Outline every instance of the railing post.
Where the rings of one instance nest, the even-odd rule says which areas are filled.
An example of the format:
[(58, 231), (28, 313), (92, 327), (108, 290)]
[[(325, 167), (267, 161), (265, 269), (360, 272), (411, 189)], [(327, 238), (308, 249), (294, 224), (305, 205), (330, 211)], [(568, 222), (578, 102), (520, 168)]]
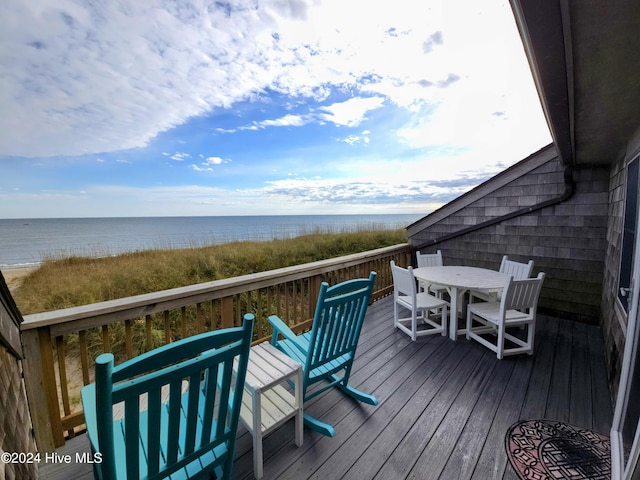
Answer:
[(230, 328), (234, 326), (233, 303), (233, 297), (228, 297), (222, 298), (221, 303), (221, 328)]
[(48, 452), (64, 444), (64, 437), (58, 401), (50, 327), (42, 327), (37, 329), (26, 330), (22, 333), (24, 352), (24, 377), (36, 441), (39, 452)]

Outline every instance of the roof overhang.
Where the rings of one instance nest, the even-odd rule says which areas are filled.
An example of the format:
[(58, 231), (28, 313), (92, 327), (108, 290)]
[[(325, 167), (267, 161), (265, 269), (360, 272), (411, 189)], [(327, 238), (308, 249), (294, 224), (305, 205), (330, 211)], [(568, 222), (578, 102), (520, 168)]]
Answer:
[(548, 124), (556, 146), (566, 165), (599, 165), (613, 163), (624, 151), (627, 143), (640, 124), (640, 2), (636, 0), (623, 0), (612, 2), (597, 0), (510, 0), (512, 8)]

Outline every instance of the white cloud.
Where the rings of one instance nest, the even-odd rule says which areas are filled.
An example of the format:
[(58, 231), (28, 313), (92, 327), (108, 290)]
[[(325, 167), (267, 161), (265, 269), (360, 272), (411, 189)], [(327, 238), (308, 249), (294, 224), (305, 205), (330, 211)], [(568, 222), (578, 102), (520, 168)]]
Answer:
[[(169, 187), (128, 187), (112, 186), (94, 187), (83, 190), (54, 192), (24, 193), (17, 192), (5, 193), (0, 189), (0, 202), (7, 206), (4, 213), (7, 218), (39, 218), (58, 217), (61, 209), (66, 212), (65, 217), (85, 217), (88, 210), (95, 216), (106, 216), (125, 217), (133, 215), (140, 216), (157, 216), (159, 211), (165, 216), (226, 215), (247, 215), (247, 205), (251, 206), (251, 215), (272, 215), (276, 212), (281, 215), (306, 213), (315, 215), (322, 207), (334, 213), (362, 213), (364, 204), (367, 213), (394, 213), (421, 212), (435, 208), (438, 204), (418, 203), (405, 203), (401, 198), (379, 205), (369, 203), (370, 199), (363, 196), (357, 200), (364, 203), (352, 205), (338, 201), (329, 205), (323, 200), (322, 195), (301, 197), (297, 194), (304, 191), (304, 185), (300, 183), (296, 190), (276, 192), (272, 189), (240, 189), (230, 190), (213, 187), (193, 185)], [(136, 204), (136, 209), (133, 213), (130, 206)]]
[(448, 181), (440, 185), (436, 182), (407, 180), (397, 182), (384, 179), (356, 179), (346, 180), (324, 179), (291, 179), (269, 182), (263, 193), (271, 199), (276, 198), (282, 202), (287, 199), (292, 202), (300, 202), (326, 206), (331, 205), (349, 205), (353, 206), (376, 205), (408, 205), (419, 206), (426, 211), (432, 210), (470, 189), (478, 179), (466, 178), (453, 183)]
[(369, 144), (370, 142), (370, 131), (366, 130), (360, 135), (350, 135), (343, 139), (341, 141), (346, 143), (352, 145), (360, 143)]
[(252, 125), (245, 127), (240, 127), (243, 129), (251, 129), (271, 127), (303, 126), (308, 122), (309, 118), (305, 118), (299, 115), (288, 114), (284, 116), (277, 119), (269, 120), (265, 120), (258, 122), (256, 122)]
[(254, 130), (263, 129), (269, 127), (301, 127), (310, 123), (317, 122), (327, 122), (332, 123), (338, 126), (346, 126), (351, 127), (356, 126), (366, 118), (366, 113), (370, 111), (381, 107), (384, 103), (384, 99), (380, 97), (356, 97), (342, 102), (337, 102), (329, 105), (321, 106), (316, 109), (310, 109), (310, 112), (304, 115), (289, 114), (275, 119), (268, 119), (260, 121), (255, 121), (250, 125), (239, 127), (239, 130)]
[(0, 153), (8, 155), (69, 155), (111, 151), (144, 146), (157, 134), (216, 107), (228, 107), (236, 101), (254, 95), (275, 79), (277, 56), (267, 55), (273, 45), (268, 32), (276, 25), (267, 12), (234, 3), (238, 11), (229, 16), (204, 1), (191, 2), (126, 2), (82, 3), (74, 1), (14, 3), (7, 6), (2, 16), (1, 87), (0, 107), (6, 114), (0, 120), (0, 127), (6, 134), (0, 140)]
[(384, 104), (384, 99), (380, 97), (370, 97), (366, 98), (353, 98), (343, 102), (336, 103), (319, 108), (325, 113), (320, 114), (320, 117), (327, 121), (334, 123), (339, 126), (347, 126), (351, 127), (356, 126), (363, 121), (367, 112), (380, 107)]
[(220, 165), (224, 163), (227, 163), (227, 161), (219, 157), (209, 157), (204, 161), (208, 164), (211, 165)]
[[(156, 135), (191, 119), (242, 100), (262, 98), (267, 90), (322, 101), (335, 89), (354, 92), (353, 99), (312, 112), (337, 125), (356, 126), (371, 109), (380, 107), (385, 100), (418, 113), (427, 105), (445, 104), (462, 91), (471, 100), (475, 91), (488, 91), (496, 99), (514, 79), (512, 70), (529, 74), (507, 2), (399, 0), (395, 2), (371, 2), (367, 0), (285, 1), (239, 1), (213, 4), (205, 0), (181, 1), (157, 0), (89, 3), (78, 0), (35, 0), (31, 2), (8, 2), (0, 19), (0, 123), (0, 155), (37, 156), (72, 155), (107, 152), (146, 146)], [(318, 118), (289, 115), (247, 127), (255, 129), (270, 126), (297, 126)], [(506, 26), (483, 23), (484, 18), (506, 17)], [(507, 104), (522, 94), (522, 90), (507, 91)], [(517, 64), (512, 61), (514, 53), (520, 56)], [(473, 101), (464, 106), (475, 110)], [(472, 112), (470, 118), (485, 118)], [(530, 79), (523, 79), (530, 91)]]
[(172, 158), (170, 159), (177, 161), (183, 161), (189, 158), (191, 158), (191, 155), (187, 153), (181, 152), (177, 152), (169, 157)]
[(231, 160), (226, 160), (220, 157), (208, 157), (200, 165), (192, 164), (191, 167), (194, 171), (201, 172), (209, 172), (214, 171), (214, 166), (221, 165), (230, 161)]
[[(329, 159), (321, 169), (298, 161), (290, 164), (291, 170), (283, 170), (285, 162), (277, 163), (283, 180), (266, 182), (241, 182), (242, 188), (222, 187), (192, 186), (173, 186), (159, 183), (149, 187), (101, 186), (83, 183), (81, 188), (37, 191), (31, 188), (13, 192), (0, 186), (0, 202), (7, 206), (5, 216), (18, 218), (59, 216), (62, 211), (65, 216), (196, 215), (234, 215), (251, 213), (257, 215), (265, 214), (362, 213), (418, 212), (427, 213), (486, 179), (503, 168), (493, 157), (480, 161), (464, 148), (457, 151), (447, 148), (430, 152), (428, 156), (414, 154), (413, 158), (389, 157), (371, 148), (356, 155), (345, 151), (345, 156)], [(189, 163), (189, 169), (202, 173), (204, 179), (231, 160), (223, 157), (194, 154), (199, 163)], [(357, 135), (361, 141), (372, 134), (368, 129)]]

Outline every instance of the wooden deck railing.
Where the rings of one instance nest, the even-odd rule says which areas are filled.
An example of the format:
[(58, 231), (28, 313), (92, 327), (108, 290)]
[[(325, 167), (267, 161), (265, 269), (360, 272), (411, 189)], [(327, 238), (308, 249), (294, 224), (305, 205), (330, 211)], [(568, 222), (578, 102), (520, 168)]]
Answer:
[(410, 249), (407, 243), (347, 256), (269, 271), (94, 304), (26, 316), (21, 326), (24, 349), (24, 375), (36, 438), (40, 452), (49, 451), (61, 445), (83, 427), (84, 419), (79, 398), (81, 386), (93, 382), (94, 358), (102, 352), (113, 352), (119, 362), (169, 342), (205, 331), (240, 325), (245, 312), (255, 313), (254, 340), (258, 343), (272, 333), (266, 317), (276, 313), (296, 331), (303, 331), (310, 326), (320, 284), (323, 280), (333, 284), (347, 279), (367, 276), (371, 270), (378, 272), (373, 300), (378, 299), (392, 291), (393, 286), (389, 265), (390, 259), (404, 266), (410, 261)]

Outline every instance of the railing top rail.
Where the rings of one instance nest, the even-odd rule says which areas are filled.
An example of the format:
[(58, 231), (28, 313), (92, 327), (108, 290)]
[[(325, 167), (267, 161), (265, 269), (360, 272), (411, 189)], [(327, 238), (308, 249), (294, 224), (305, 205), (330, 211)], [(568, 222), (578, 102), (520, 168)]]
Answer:
[(220, 298), (247, 290), (248, 284), (254, 288), (262, 288), (277, 284), (331, 271), (337, 266), (348, 267), (376, 257), (387, 255), (408, 248), (408, 243), (397, 245), (315, 262), (272, 270), (166, 290), (70, 308), (34, 314), (24, 316), (24, 320), (20, 327), (22, 331), (95, 317), (107, 316), (114, 317), (128, 312), (135, 316), (140, 316), (157, 311), (157, 306), (170, 304), (173, 308), (194, 303), (202, 299)]

